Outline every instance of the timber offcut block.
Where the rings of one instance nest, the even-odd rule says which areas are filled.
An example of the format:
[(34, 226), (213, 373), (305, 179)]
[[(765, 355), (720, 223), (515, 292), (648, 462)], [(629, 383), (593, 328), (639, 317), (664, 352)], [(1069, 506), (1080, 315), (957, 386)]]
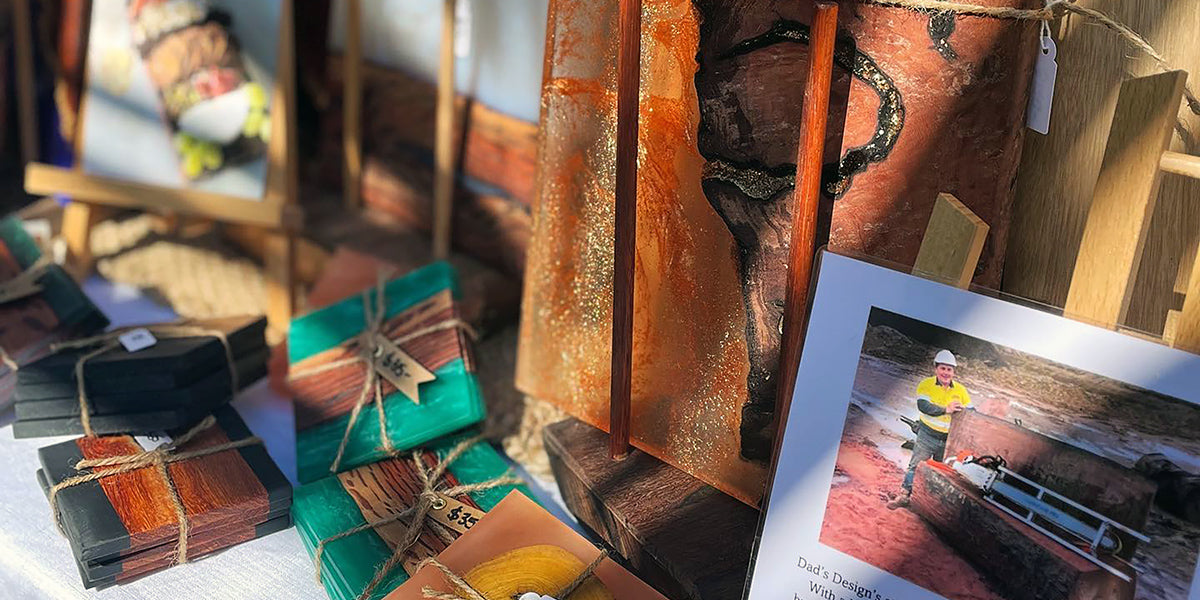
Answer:
[(1127, 583), (985, 501), (977, 490), (956, 475), (932, 467), (926, 462), (917, 467), (912, 496), (912, 508), (953, 547), (1005, 592), (1005, 596), (1013, 600), (1089, 600), (1100, 598), (1115, 600), (1133, 600), (1137, 574), (1125, 566), (1113, 565), (1124, 570), (1134, 581)]
[(547, 427), (544, 432), (545, 445), (560, 491), (570, 511), (624, 557), (641, 577), (673, 599), (722, 600), (741, 597), (760, 512), (639, 450), (622, 460), (609, 459), (607, 434), (573, 418)]
[[(1035, 432), (1011, 422), (972, 411), (964, 411), (954, 417), (946, 447), (946, 456), (954, 456), (961, 452), (967, 452), (976, 456), (991, 455), (1002, 457), (1011, 470), (1080, 503), (1136, 531), (1144, 530), (1156, 489), (1153, 483), (1135, 471), (1106, 458)], [(1128, 538), (1120, 556), (1128, 559), (1136, 549), (1136, 540)]]

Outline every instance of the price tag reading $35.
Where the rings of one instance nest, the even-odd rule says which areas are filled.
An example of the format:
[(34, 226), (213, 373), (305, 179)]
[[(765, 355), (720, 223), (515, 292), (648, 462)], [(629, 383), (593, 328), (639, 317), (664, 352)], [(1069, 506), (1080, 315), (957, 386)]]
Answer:
[(438, 495), (445, 505), (430, 511), (430, 517), (439, 523), (461, 534), (465, 533), (479, 521), (487, 512), (480, 509), (474, 508), (448, 496)]
[(375, 354), (373, 358), (373, 368), (383, 377), (390, 382), (402, 393), (415, 403), (420, 404), (419, 391), (419, 384), (435, 380), (436, 376), (395, 344), (382, 335), (375, 335)]

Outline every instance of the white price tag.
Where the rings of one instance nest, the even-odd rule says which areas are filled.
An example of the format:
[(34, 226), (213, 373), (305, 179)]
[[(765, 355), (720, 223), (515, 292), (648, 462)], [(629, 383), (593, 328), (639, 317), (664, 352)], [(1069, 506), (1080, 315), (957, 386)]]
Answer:
[(537, 593), (533, 592), (528, 592), (519, 597), (519, 600), (557, 600), (550, 596), (545, 595), (541, 595)]
[(1041, 36), (1039, 48), (1030, 89), (1029, 101), (1027, 107), (1027, 127), (1032, 130), (1044, 135), (1048, 133), (1057, 71), (1056, 56), (1056, 46), (1047, 28)]
[(148, 435), (134, 436), (134, 441), (146, 451), (152, 451), (171, 442), (171, 438), (165, 433), (153, 433)]
[(146, 328), (138, 328), (120, 335), (118, 339), (126, 351), (131, 353), (154, 346), (157, 341), (151, 333)]

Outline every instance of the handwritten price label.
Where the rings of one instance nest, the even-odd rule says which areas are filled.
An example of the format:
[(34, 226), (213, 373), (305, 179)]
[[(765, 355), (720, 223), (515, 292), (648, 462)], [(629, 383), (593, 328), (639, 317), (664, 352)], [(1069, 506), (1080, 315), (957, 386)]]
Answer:
[(446, 503), (441, 508), (432, 510), (430, 514), (436, 521), (460, 534), (465, 533), (469, 530), (487, 513), (483, 510), (472, 507), (447, 496), (439, 496)]
[(415, 403), (419, 404), (419, 384), (435, 380), (436, 376), (394, 343), (378, 334), (375, 339), (375, 350), (373, 362), (373, 367), (379, 374), (390, 382), (402, 393)]

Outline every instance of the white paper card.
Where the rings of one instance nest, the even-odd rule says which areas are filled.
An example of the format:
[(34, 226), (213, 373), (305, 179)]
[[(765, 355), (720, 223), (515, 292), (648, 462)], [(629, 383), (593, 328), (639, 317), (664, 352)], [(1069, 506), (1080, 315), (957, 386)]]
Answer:
[(157, 342), (156, 338), (145, 328), (137, 328), (119, 336), (118, 340), (127, 352), (131, 353), (154, 346)]
[[(1200, 357), (1155, 343), (835, 254), (823, 252), (801, 361), (761, 526), (746, 600), (955, 600), (1083, 597), (1086, 589), (1050, 590), (1054, 585), (1085, 586), (1091, 576), (1114, 592), (1093, 597), (1144, 600), (1198, 600), (1197, 559), (1200, 554), (1200, 525), (1183, 518), (1165, 501), (1172, 486), (1200, 475)], [(1088, 556), (1090, 545), (1076, 542), (1081, 530), (1053, 529), (1058, 540), (1004, 512), (988, 501), (1012, 502), (1011, 488), (973, 483), (945, 461), (966, 452), (1005, 459), (1005, 468), (1149, 539), (1145, 541), (1120, 530), (1121, 549)], [(902, 418), (949, 429), (938, 454), (936, 436), (917, 436)], [(1088, 572), (1087, 577), (1045, 576), (1047, 566), (1019, 560), (1031, 553), (1048, 557), (1065, 574)], [(946, 408), (958, 402), (945, 420), (923, 410), (919, 398)], [(954, 367), (933, 361), (944, 349), (956, 356)], [(1052, 515), (1084, 515), (1060, 502)], [(903, 487), (910, 469), (914, 476), (909, 497)], [(1126, 582), (1099, 562), (1129, 576)], [(1078, 519), (1099, 526), (1095, 515)]]
[(556, 599), (546, 595), (540, 595), (531, 591), (520, 596), (519, 600), (556, 600)]
[(161, 432), (138, 436), (134, 436), (134, 441), (146, 451), (152, 451), (171, 442), (170, 436), (165, 433)]

